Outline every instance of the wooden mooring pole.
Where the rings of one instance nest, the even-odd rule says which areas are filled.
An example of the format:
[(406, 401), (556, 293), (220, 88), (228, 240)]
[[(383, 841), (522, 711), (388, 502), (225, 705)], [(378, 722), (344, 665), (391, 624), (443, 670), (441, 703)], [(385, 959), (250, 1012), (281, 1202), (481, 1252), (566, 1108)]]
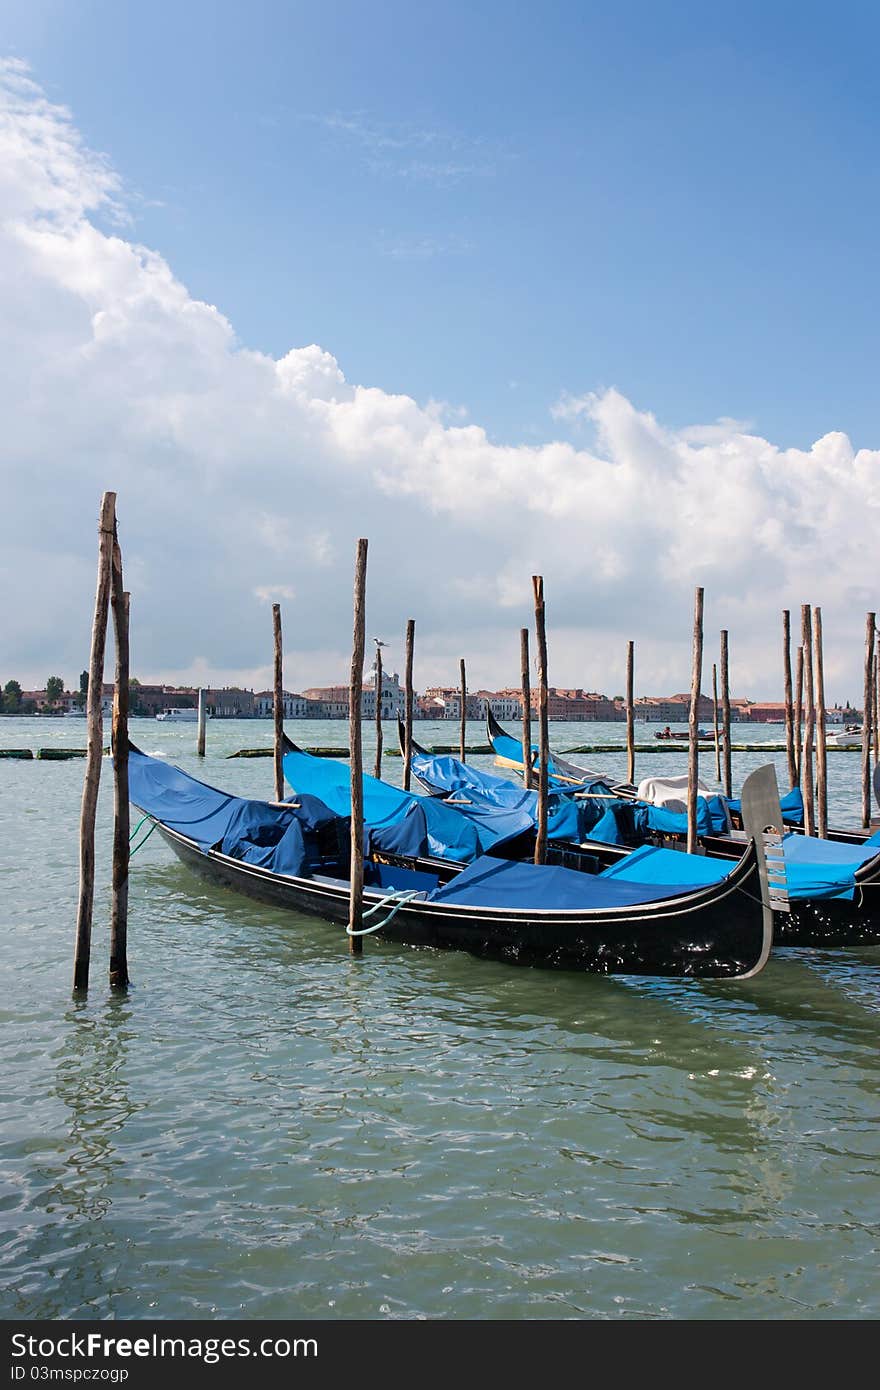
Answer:
[(722, 735), (723, 792), (728, 799), (732, 797), (731, 713), (730, 704), (729, 643), (729, 630), (722, 630), (720, 636), (720, 660)]
[(625, 699), (627, 760), (627, 780), (630, 785), (635, 785), (634, 706), (634, 641), (630, 640), (627, 646)]
[(523, 781), (526, 789), (530, 789), (533, 783), (531, 745), (531, 693), (529, 659), (529, 628), (522, 628), (520, 649), (521, 665), (522, 731), (523, 765)]
[(363, 768), (361, 712), (363, 671), (365, 640), (365, 594), (368, 540), (361, 537), (357, 542), (353, 606), (354, 610), (353, 637), (349, 699), (350, 705), (351, 841), (349, 930), (349, 946), (351, 955), (361, 955), (363, 948), (363, 937), (351, 933), (360, 931), (362, 924), (362, 903), (364, 870), (363, 847), (364, 824), (363, 801)]
[(381, 780), (383, 745), (382, 706), (383, 666), (381, 651), (382, 644), (377, 640), (376, 645), (375, 672), (375, 721), (376, 747), (374, 767), (374, 777)]
[(118, 529), (114, 517), (114, 535), (111, 564), (111, 598), (116, 654), (111, 743), (114, 778), (114, 830), (113, 845), (110, 935), (109, 980), (112, 989), (126, 989), (129, 984), (127, 953), (128, 888), (130, 849), (129, 763), (128, 729), (130, 662), (129, 653), (130, 595), (124, 591), (121, 550), (118, 541)]
[(869, 828), (871, 817), (871, 795), (872, 707), (874, 660), (874, 643), (876, 615), (873, 611), (866, 614), (863, 715), (862, 728), (862, 828)]
[(818, 836), (827, 839), (827, 753), (822, 618), (821, 607), (815, 607), (813, 611), (813, 632), (817, 715), (816, 722), (816, 819)]
[(713, 663), (712, 668), (713, 696), (713, 720), (716, 782), (721, 783), (721, 761), (719, 715), (717, 664)]
[(98, 573), (89, 665), (89, 681), (86, 705), (87, 723), (87, 749), (80, 822), (79, 867), (79, 884), (73, 986), (75, 992), (88, 989), (95, 864), (94, 836), (103, 746), (102, 694), (105, 648), (110, 588), (116, 493), (106, 491), (102, 498), (99, 525)]
[(281, 612), (280, 604), (276, 603), (272, 605), (274, 645), (274, 699), (273, 703), (274, 721), (274, 764), (275, 798), (276, 802), (283, 802), (284, 794), (283, 753), (284, 731), (283, 678), (283, 650)]
[(549, 743), (548, 707), (547, 654), (543, 581), (542, 576), (533, 576), (533, 583), (539, 689), (539, 747), (537, 832), (534, 859), (535, 864), (543, 864), (546, 858)]
[(460, 662), (460, 762), (466, 762), (466, 734), (467, 712), (467, 696), (466, 665), (463, 657)]
[(873, 684), (874, 703), (873, 708), (873, 726), (874, 738), (873, 742), (875, 766), (880, 764), (880, 651), (875, 650)]
[(197, 756), (204, 758), (206, 747), (207, 690), (200, 688), (198, 692), (198, 714), (197, 737)]
[(694, 853), (697, 848), (697, 805), (699, 766), (698, 733), (699, 729), (699, 703), (702, 674), (703, 632), (703, 613), (704, 591), (702, 587), (697, 587), (695, 593), (695, 606), (693, 639), (692, 680), (689, 716), (688, 765), (687, 810), (687, 853)]
[(813, 673), (811, 608), (809, 604), (803, 604), (801, 610), (804, 695), (803, 702), (804, 726), (801, 753), (801, 789), (804, 802), (804, 831), (806, 835), (813, 835), (815, 827), (815, 803), (813, 753), (815, 722), (815, 711)]
[(790, 610), (783, 610), (783, 658), (786, 748), (789, 782), (792, 790), (799, 782), (795, 738), (791, 655)]
[(403, 782), (403, 789), (409, 792), (411, 781), (413, 702), (413, 663), (415, 619), (408, 619), (406, 628), (405, 649), (405, 682), (404, 687), (405, 709), (404, 724), (405, 728)]
[(795, 743), (797, 766), (797, 775), (795, 785), (799, 787), (801, 779), (801, 762), (803, 713), (804, 663), (804, 654), (802, 645), (798, 645), (796, 652), (795, 698), (794, 714), (795, 718)]

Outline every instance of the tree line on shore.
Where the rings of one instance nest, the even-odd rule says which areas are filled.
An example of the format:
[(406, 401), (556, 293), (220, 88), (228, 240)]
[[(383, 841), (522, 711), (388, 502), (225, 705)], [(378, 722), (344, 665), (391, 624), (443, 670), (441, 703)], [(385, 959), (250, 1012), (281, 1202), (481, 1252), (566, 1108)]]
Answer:
[[(56, 715), (62, 712), (62, 699), (66, 691), (66, 684), (63, 678), (57, 675), (48, 677), (43, 691), (39, 692), (43, 698), (39, 704), (33, 697), (36, 692), (25, 692), (17, 679), (9, 679), (0, 688), (0, 715), (31, 715), (35, 714)], [(71, 703), (75, 710), (84, 710), (88, 693), (88, 670), (80, 673), (79, 688), (73, 695)], [(138, 695), (140, 683), (135, 677), (129, 682), (130, 698), (130, 713), (140, 714)]]

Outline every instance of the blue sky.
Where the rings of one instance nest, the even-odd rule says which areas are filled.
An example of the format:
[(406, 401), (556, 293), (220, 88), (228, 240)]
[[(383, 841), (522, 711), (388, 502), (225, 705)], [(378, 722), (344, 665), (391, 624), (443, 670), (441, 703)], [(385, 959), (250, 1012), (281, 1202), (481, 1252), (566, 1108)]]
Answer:
[(780, 693), (780, 608), (823, 606), (829, 699), (857, 696), (866, 609), (880, 608), (873, 557), (880, 523), (880, 430), (877, 417), (878, 8), (866, 5), (506, 5), (134, 3), (5, 0), (0, 64), (0, 586), (19, 595), (0, 633), (0, 677), (33, 682), (84, 667), (93, 599), (95, 518), (103, 489), (117, 490), (141, 679), (267, 684), (271, 601), (284, 602), (288, 687), (340, 681), (349, 667), (351, 567), (356, 537), (370, 537), (369, 623), (398, 665), (406, 617), (417, 618), (417, 684), (452, 683), (463, 655), (474, 683), (496, 688), (518, 678), (518, 629), (531, 620), (531, 574), (545, 575), (553, 683), (619, 691), (627, 640), (635, 640), (638, 695), (687, 689), (694, 585), (706, 587), (707, 673), (720, 628), (730, 629), (734, 691), (769, 699)]
[(350, 379), (461, 407), (497, 441), (526, 442), (561, 436), (571, 427), (548, 416), (558, 396), (614, 387), (673, 427), (728, 417), (744, 420), (782, 446), (806, 446), (830, 429), (848, 432), (856, 445), (876, 446), (878, 153), (880, 137), (876, 81), (880, 10), (871, 4), (449, 4), (150, 3), (6, 1), (3, 49), (26, 59), (50, 98), (68, 105), (87, 144), (106, 153), (134, 192), (135, 237), (161, 251), (194, 296), (220, 306), (244, 343), (275, 355), (313, 341), (329, 346)]

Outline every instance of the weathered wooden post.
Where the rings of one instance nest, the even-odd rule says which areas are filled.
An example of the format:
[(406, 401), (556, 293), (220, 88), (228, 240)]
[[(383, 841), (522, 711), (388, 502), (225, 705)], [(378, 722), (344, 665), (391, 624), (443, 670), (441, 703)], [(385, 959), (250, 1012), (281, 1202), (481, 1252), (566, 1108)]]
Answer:
[(529, 628), (521, 628), (521, 680), (522, 714), (523, 779), (525, 788), (530, 789), (532, 785), (531, 726), (531, 694), (529, 660)]
[(713, 662), (712, 669), (713, 695), (713, 719), (715, 762), (715, 780), (720, 784), (721, 780), (721, 762), (719, 716), (717, 665)]
[(280, 604), (274, 603), (272, 609), (274, 644), (274, 698), (273, 702), (274, 722), (274, 758), (275, 800), (280, 803), (284, 797), (283, 750), (284, 738), (283, 669), (283, 655), (281, 609)]
[[(361, 713), (365, 633), (365, 590), (368, 541), (363, 538), (357, 541), (354, 593), (353, 639), (349, 697), (350, 704), (351, 841), (349, 933), (359, 932), (362, 926), (362, 904), (364, 869), (363, 847), (364, 829), (363, 798), (363, 769)], [(350, 954), (361, 955), (363, 948), (362, 936), (349, 934)]]
[(873, 713), (874, 747), (874, 756), (875, 766), (880, 763), (880, 651), (875, 650), (873, 685), (874, 700)]
[(533, 576), (539, 691), (539, 749), (537, 833), (534, 860), (535, 864), (544, 864), (546, 857), (549, 744), (548, 709), (547, 654), (543, 581), (542, 576)]
[(804, 662), (803, 646), (799, 645), (796, 652), (795, 699), (795, 743), (797, 763), (797, 781), (795, 785), (800, 785), (801, 777), (801, 763), (803, 716)]
[(374, 639), (376, 643), (375, 674), (375, 715), (376, 749), (374, 767), (374, 775), (376, 779), (380, 779), (382, 770), (383, 739), (382, 714), (383, 665), (381, 653), (382, 644), (378, 639)]
[(107, 491), (103, 496), (100, 510), (97, 584), (90, 653), (88, 690), (86, 703), (87, 725), (87, 750), (80, 823), (79, 870), (79, 887), (73, 984), (74, 990), (88, 990), (91, 932), (93, 910), (95, 857), (94, 836), (103, 744), (102, 694), (107, 621), (110, 588), (116, 493)]
[(687, 853), (694, 853), (697, 848), (697, 807), (699, 768), (698, 733), (699, 729), (699, 703), (702, 672), (703, 632), (703, 611), (704, 591), (702, 587), (697, 587), (695, 593), (695, 606), (693, 640), (692, 680), (689, 716), (688, 765), (687, 812)]
[(626, 729), (627, 759), (627, 780), (630, 785), (635, 785), (634, 711), (634, 641), (629, 640), (627, 649), (625, 699)]
[(817, 712), (816, 729), (817, 796), (817, 831), (820, 838), (827, 838), (827, 757), (822, 619), (821, 607), (815, 607), (813, 611), (814, 620), (813, 629)]
[(207, 693), (203, 687), (198, 690), (198, 715), (197, 738), (197, 756), (205, 757), (206, 741)]
[(792, 789), (798, 785), (799, 779), (795, 739), (791, 657), (790, 620), (790, 610), (783, 610), (783, 659), (786, 747), (789, 781)]
[(870, 828), (871, 810), (871, 746), (873, 677), (874, 659), (874, 640), (876, 617), (875, 612), (869, 612), (866, 616), (864, 683), (862, 750), (862, 824), (865, 829)]
[(413, 702), (413, 659), (415, 619), (408, 619), (406, 628), (405, 651), (405, 734), (403, 784), (404, 790), (409, 791), (411, 780)]
[(113, 842), (109, 974), (110, 988), (123, 989), (128, 988), (127, 937), (128, 884), (130, 851), (129, 764), (128, 728), (130, 663), (129, 652), (129, 629), (130, 595), (124, 591), (121, 551), (118, 541), (117, 525), (114, 517), (114, 536), (111, 561), (111, 599), (116, 653), (111, 742), (114, 778), (114, 833)]
[(813, 674), (811, 609), (809, 604), (804, 604), (801, 609), (804, 694), (804, 727), (800, 766), (801, 770), (801, 789), (804, 802), (804, 833), (812, 836), (815, 828), (815, 806), (813, 751), (815, 716)]
[(467, 702), (466, 664), (463, 657), (460, 661), (460, 761), (466, 762), (466, 738)]
[(724, 794), (728, 799), (732, 797), (731, 711), (730, 704), (729, 653), (729, 637), (728, 630), (722, 630), (720, 636), (721, 713), (722, 717), (723, 767), (723, 786)]

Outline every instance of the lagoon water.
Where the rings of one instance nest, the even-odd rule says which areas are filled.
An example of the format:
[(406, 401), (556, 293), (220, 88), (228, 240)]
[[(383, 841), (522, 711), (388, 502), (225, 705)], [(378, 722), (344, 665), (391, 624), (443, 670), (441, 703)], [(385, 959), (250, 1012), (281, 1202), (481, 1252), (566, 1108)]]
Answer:
[[(758, 978), (743, 984), (593, 977), (528, 969), (367, 941), (362, 959), (350, 959), (342, 929), (209, 889), (190, 875), (155, 834), (131, 863), (130, 994), (112, 998), (106, 980), (111, 793), (108, 762), (102, 788), (91, 992), (84, 1003), (70, 998), (82, 762), (0, 762), (0, 899), (3, 915), (3, 1057), (0, 1111), (0, 1308), (3, 1317), (76, 1318), (866, 1318), (880, 1315), (880, 1106), (880, 950), (778, 953)], [(225, 760), (235, 748), (272, 742), (270, 722), (209, 722), (207, 759), (197, 763), (194, 726), (134, 721), (135, 742), (236, 793), (272, 796), (272, 761)], [(78, 720), (0, 720), (3, 747), (84, 743), (84, 724)], [(856, 823), (860, 757), (839, 752), (829, 758), (833, 820)], [(553, 725), (553, 747), (621, 738), (621, 725)], [(347, 743), (346, 723), (290, 725), (302, 744)], [(640, 754), (638, 771), (685, 771), (685, 753)], [(455, 742), (453, 725), (418, 725), (421, 742)], [(758, 752), (734, 755), (735, 781), (767, 757)], [(623, 755), (597, 755), (589, 763), (622, 777)], [(742, 730), (751, 741), (779, 741), (779, 728)], [(400, 779), (400, 759), (388, 759), (388, 778)]]

